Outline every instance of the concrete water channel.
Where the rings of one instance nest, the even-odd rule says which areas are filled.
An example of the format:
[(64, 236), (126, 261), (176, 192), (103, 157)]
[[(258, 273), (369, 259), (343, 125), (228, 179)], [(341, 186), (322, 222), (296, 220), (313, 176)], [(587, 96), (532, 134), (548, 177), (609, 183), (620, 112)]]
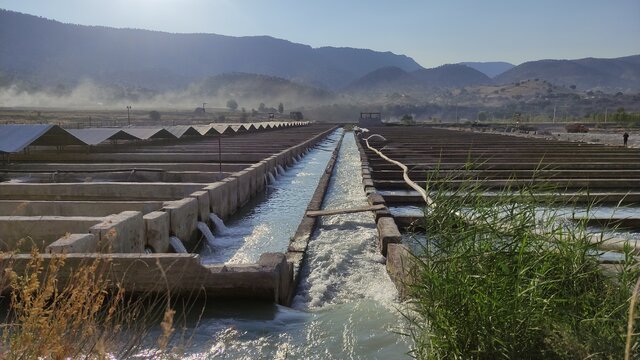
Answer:
[[(30, 248), (35, 245), (47, 260), (57, 253), (66, 253), (68, 270), (92, 258), (112, 258), (111, 275), (129, 290), (193, 294), (196, 288), (216, 304), (203, 304), (205, 311), (199, 321), (187, 324), (194, 337), (185, 356), (233, 358), (306, 358), (329, 359), (356, 358), (403, 358), (411, 347), (410, 338), (397, 334), (406, 327), (394, 283), (402, 285), (403, 267), (409, 248), (402, 243), (407, 231), (420, 218), (424, 204), (421, 196), (404, 182), (400, 169), (380, 158), (350, 132), (328, 125), (299, 124), (270, 130), (254, 126), (253, 130), (219, 136), (197, 136), (98, 145), (90, 148), (75, 143), (59, 148), (42, 143), (9, 156), (0, 173), (0, 235), (3, 265), (19, 269), (28, 261)], [(637, 206), (640, 201), (640, 151), (631, 149), (421, 127), (371, 127), (366, 135), (381, 134), (385, 139), (371, 139), (369, 144), (410, 167), (409, 176), (423, 188), (430, 177), (445, 179), (452, 188), (475, 180), (487, 197), (506, 189), (515, 190), (540, 183), (539, 197), (569, 198), (578, 208), (560, 209), (559, 213), (581, 214), (581, 205), (597, 202), (599, 207), (588, 215), (593, 226), (621, 225), (632, 232), (640, 228)], [(361, 207), (367, 205), (383, 205), (379, 210), (317, 217), (306, 216), (312, 211)]]
[(327, 216), (320, 218), (304, 216), (310, 210), (350, 208), (367, 204), (359, 172), (359, 155), (353, 133), (327, 125), (306, 125), (261, 132), (246, 132), (229, 136), (148, 141), (125, 144), (108, 144), (89, 149), (75, 145), (55, 149), (39, 146), (12, 155), (0, 173), (4, 180), (0, 185), (0, 233), (3, 246), (2, 265), (20, 271), (30, 259), (29, 250), (35, 245), (47, 261), (60, 252), (66, 255), (65, 267), (59, 274), (63, 278), (74, 268), (94, 258), (110, 258), (109, 276), (132, 292), (164, 292), (205, 295), (203, 317), (187, 326), (192, 333), (187, 357), (340, 359), (346, 358), (404, 358), (410, 349), (410, 338), (399, 334), (405, 327), (397, 292), (384, 267), (385, 258), (379, 253), (375, 217), (371, 212)]
[(202, 287), (209, 298), (242, 298), (263, 299), (287, 304), (293, 290), (293, 270), (283, 253), (264, 253), (249, 264), (202, 264), (199, 255), (191, 253), (202, 247), (215, 219), (227, 219), (263, 191), (269, 177), (287, 167), (330, 134), (335, 127), (330, 125), (309, 125), (297, 123), (261, 131), (253, 125), (246, 131), (220, 136), (197, 136), (185, 138), (136, 141), (124, 144), (102, 144), (89, 149), (74, 142), (61, 148), (60, 141), (66, 136), (59, 127), (52, 135), (57, 141), (41, 141), (27, 150), (9, 156), (9, 160), (0, 173), (5, 181), (0, 184), (0, 238), (3, 267), (10, 266), (19, 271), (29, 262), (31, 250), (35, 245), (46, 261), (57, 253), (66, 253), (66, 264), (59, 276), (64, 277), (75, 267), (89, 260), (102, 257), (111, 259), (110, 276), (130, 291), (154, 291), (191, 292)]
[[(602, 250), (621, 251), (627, 242), (640, 255), (640, 244), (637, 233), (640, 228), (640, 161), (640, 150), (629, 148), (510, 136), (506, 135), (415, 126), (411, 127), (372, 127), (360, 135), (359, 145), (362, 162), (363, 184), (372, 204), (384, 204), (386, 208), (376, 212), (380, 234), (380, 251), (387, 256), (387, 267), (393, 279), (401, 286), (403, 273), (402, 264), (407, 263), (409, 248), (408, 235), (419, 233), (425, 202), (419, 192), (411, 188), (404, 180), (402, 170), (396, 165), (390, 163), (368, 148), (364, 139), (368, 137), (370, 145), (390, 158), (399, 161), (409, 167), (408, 176), (424, 189), (429, 182), (430, 190), (437, 191), (438, 182), (443, 180), (451, 193), (461, 186), (472, 184), (486, 196), (494, 196), (503, 191), (518, 191), (525, 188), (543, 202), (552, 198), (556, 204), (572, 205), (555, 209), (558, 215), (576, 219), (587, 218), (588, 225), (593, 225), (594, 239)], [(613, 261), (622, 257), (607, 253), (601, 261)], [(605, 237), (603, 242), (598, 232), (603, 230)]]

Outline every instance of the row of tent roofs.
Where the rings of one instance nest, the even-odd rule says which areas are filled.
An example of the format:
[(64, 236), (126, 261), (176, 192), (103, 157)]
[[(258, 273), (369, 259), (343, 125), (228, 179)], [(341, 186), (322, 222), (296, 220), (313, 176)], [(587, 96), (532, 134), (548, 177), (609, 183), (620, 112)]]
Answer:
[(46, 124), (20, 124), (0, 125), (0, 153), (17, 153), (30, 146), (36, 146), (97, 145), (108, 141), (121, 140), (132, 141), (154, 139), (178, 139), (188, 137), (219, 135), (230, 135), (242, 132), (253, 132), (286, 127), (307, 125), (308, 122), (267, 122), (234, 124), (230, 123), (201, 125), (183, 125), (160, 127), (95, 128), (77, 129), (64, 129), (58, 125)]

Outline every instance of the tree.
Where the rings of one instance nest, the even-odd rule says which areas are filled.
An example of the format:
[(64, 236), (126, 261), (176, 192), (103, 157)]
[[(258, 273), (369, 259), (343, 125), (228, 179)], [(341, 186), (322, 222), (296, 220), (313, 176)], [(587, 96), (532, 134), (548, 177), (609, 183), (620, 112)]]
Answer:
[(226, 105), (230, 110), (235, 111), (238, 107), (238, 103), (233, 99), (231, 99), (227, 101)]
[(408, 114), (406, 114), (402, 116), (401, 121), (404, 125), (411, 125), (415, 124), (413, 116)]
[(278, 107), (278, 111), (281, 115), (284, 111), (284, 107), (283, 103), (279, 103)]
[(480, 121), (482, 122), (487, 120), (487, 113), (483, 111), (480, 111), (478, 114), (478, 121)]
[(241, 112), (241, 116), (240, 118), (242, 122), (248, 121), (247, 120), (247, 115), (246, 110), (243, 106), (241, 109), (242, 114)]
[(264, 103), (260, 103), (258, 109), (258, 111), (263, 112), (267, 111), (266, 110), (266, 107)]
[(154, 110), (149, 112), (149, 118), (154, 121), (159, 121), (161, 118), (161, 114), (157, 111)]

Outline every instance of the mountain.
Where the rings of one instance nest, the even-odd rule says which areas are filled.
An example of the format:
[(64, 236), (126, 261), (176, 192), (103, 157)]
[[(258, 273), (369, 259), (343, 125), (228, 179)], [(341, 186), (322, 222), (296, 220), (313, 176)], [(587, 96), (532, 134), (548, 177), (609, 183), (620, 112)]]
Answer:
[(397, 67), (386, 67), (375, 70), (352, 82), (346, 89), (350, 91), (404, 91), (413, 90), (422, 91), (427, 89), (442, 88), (456, 88), (475, 85), (491, 84), (492, 80), (487, 76), (481, 72), (465, 65), (453, 64), (447, 64), (435, 68), (427, 69), (422, 69), (410, 72), (405, 71)]
[(82, 78), (112, 85), (140, 86), (158, 90), (164, 90), (183, 86), (208, 76), (234, 72), (255, 73), (275, 76), (333, 89), (340, 88), (369, 72), (384, 66), (395, 66), (411, 72), (422, 68), (407, 56), (361, 49), (324, 47), (315, 49), (309, 46), (265, 36), (235, 37), (212, 34), (177, 34), (134, 29), (117, 29), (104, 27), (73, 25), (15, 12), (0, 9), (0, 72), (34, 83), (49, 85), (78, 83)]
[(495, 82), (502, 84), (511, 83), (531, 79), (542, 79), (558, 85), (567, 86), (574, 86), (581, 91), (594, 90), (600, 90), (606, 92), (633, 92), (640, 91), (640, 55), (630, 56), (610, 59), (594, 58), (589, 58), (573, 60), (543, 60), (526, 62), (511, 69), (496, 77)]
[(352, 90), (356, 90), (360, 89), (363, 90), (368, 88), (390, 86), (396, 86), (405, 83), (413, 83), (414, 80), (410, 73), (398, 67), (382, 67), (371, 72), (356, 80), (349, 85), (346, 89)]
[(516, 66), (507, 62), (463, 62), (459, 64), (468, 66), (481, 72), (488, 76), (488, 77), (493, 78), (498, 75), (503, 73), (508, 70)]
[(464, 65), (454, 64), (447, 64), (435, 68), (418, 70), (412, 73), (413, 77), (421, 84), (431, 87), (455, 88), (476, 85), (491, 84), (492, 80), (488, 76), (477, 70)]

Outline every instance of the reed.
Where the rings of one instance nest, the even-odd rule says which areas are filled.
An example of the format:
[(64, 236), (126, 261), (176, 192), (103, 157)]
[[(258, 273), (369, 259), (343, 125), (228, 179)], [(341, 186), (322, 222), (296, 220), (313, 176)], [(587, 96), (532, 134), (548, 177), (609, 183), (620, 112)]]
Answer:
[[(0, 359), (65, 358), (126, 358), (143, 353), (153, 353), (154, 357), (171, 355), (184, 346), (185, 335), (176, 331), (174, 324), (179, 321), (180, 314), (176, 314), (170, 292), (127, 295), (123, 287), (108, 277), (111, 263), (109, 259), (94, 259), (74, 268), (70, 274), (66, 273), (64, 254), (45, 259), (34, 246), (27, 265), (17, 270), (10, 257), (2, 263), (4, 271), (0, 278), (3, 293), (8, 294), (0, 304), (6, 314), (5, 322), (0, 325)], [(160, 328), (156, 335), (157, 339), (151, 339), (150, 329)], [(175, 337), (182, 335), (178, 341), (172, 341)]]
[[(602, 358), (619, 359), (624, 357), (628, 313), (634, 285), (640, 273), (630, 248), (626, 248), (623, 263), (604, 268), (595, 255), (597, 245), (587, 240), (585, 225), (562, 222), (554, 208), (571, 205), (537, 199), (535, 195), (540, 190), (527, 185), (506, 189), (497, 196), (487, 197), (483, 195), (481, 181), (469, 180), (464, 186), (454, 189), (447, 188), (447, 180), (430, 180), (431, 195), (435, 205), (425, 211), (424, 226), (428, 240), (414, 243), (414, 265), (409, 286), (411, 334), (415, 342), (414, 358), (443, 359), (569, 359)], [(637, 351), (638, 341), (633, 331), (631, 351)]]

